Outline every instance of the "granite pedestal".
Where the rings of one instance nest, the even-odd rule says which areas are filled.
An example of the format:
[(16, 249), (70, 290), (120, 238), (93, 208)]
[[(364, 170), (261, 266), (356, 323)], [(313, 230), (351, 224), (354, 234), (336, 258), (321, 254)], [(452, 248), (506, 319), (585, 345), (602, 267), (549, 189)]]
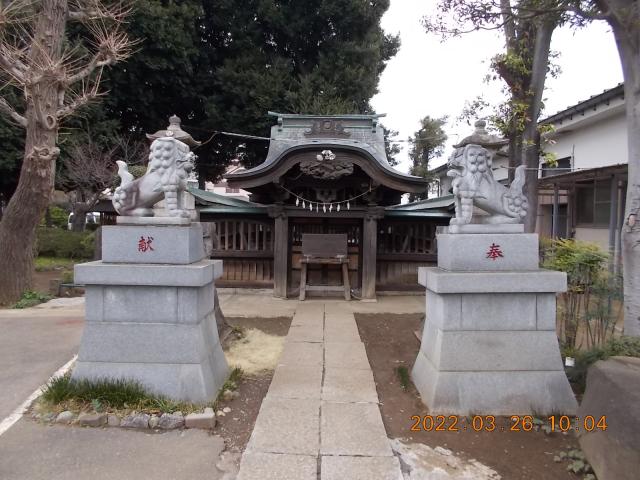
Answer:
[(538, 240), (535, 234), (513, 233), (496, 226), (483, 226), (483, 233), (459, 233), (438, 235), (438, 267), (419, 268), (419, 281), (426, 289), (426, 318), (420, 351), (412, 371), (413, 381), (431, 412), (462, 415), (473, 414), (504, 415), (558, 413), (574, 414), (577, 405), (563, 369), (556, 333), (556, 293), (566, 291), (566, 273), (538, 268)]
[(169, 219), (165, 224), (157, 217), (147, 223), (138, 218), (132, 224), (103, 227), (103, 260), (75, 265), (75, 282), (86, 285), (86, 321), (76, 366), (73, 372), (73, 379), (129, 378), (138, 380), (150, 390), (176, 400), (200, 403), (214, 399), (227, 377), (228, 367), (219, 340), (214, 313), (214, 280), (222, 274), (222, 261), (205, 259), (201, 224)]

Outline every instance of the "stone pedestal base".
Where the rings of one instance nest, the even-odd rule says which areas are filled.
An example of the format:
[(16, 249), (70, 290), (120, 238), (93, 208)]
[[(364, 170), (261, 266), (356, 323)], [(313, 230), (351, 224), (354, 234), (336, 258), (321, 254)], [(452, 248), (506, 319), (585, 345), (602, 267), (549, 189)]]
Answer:
[[(201, 231), (199, 226), (113, 226), (102, 249), (114, 263), (100, 261), (75, 265), (75, 282), (86, 285), (86, 321), (76, 366), (73, 372), (73, 379), (125, 378), (138, 380), (150, 391), (177, 400), (198, 403), (203, 403), (214, 399), (227, 378), (228, 368), (219, 340), (214, 313), (214, 280), (222, 274), (222, 260), (203, 260)], [(153, 232), (155, 252), (154, 257), (122, 246), (136, 241), (139, 235), (143, 235), (155, 228)], [(147, 258), (149, 263), (137, 263)], [(184, 237), (185, 244), (176, 240)], [(199, 245), (196, 237), (200, 231)]]
[(452, 272), (437, 268), (420, 268), (420, 283), (426, 287), (426, 319), (421, 348), (412, 372), (413, 381), (431, 412), (462, 415), (473, 414), (490, 414), (495, 415), (563, 413), (574, 415), (577, 405), (564, 372), (555, 331), (555, 292), (566, 288), (565, 273), (541, 270), (525, 272)]

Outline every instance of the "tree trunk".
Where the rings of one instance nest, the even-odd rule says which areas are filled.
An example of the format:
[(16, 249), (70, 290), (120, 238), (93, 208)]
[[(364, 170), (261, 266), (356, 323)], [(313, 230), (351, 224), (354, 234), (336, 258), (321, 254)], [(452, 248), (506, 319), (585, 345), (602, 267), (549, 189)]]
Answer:
[(522, 164), (526, 166), (526, 193), (528, 204), (528, 211), (525, 221), (525, 232), (533, 233), (536, 228), (538, 204), (538, 173), (540, 150), (540, 135), (538, 129), (538, 118), (541, 110), (542, 100), (549, 60), (549, 54), (552, 35), (556, 25), (556, 18), (545, 20), (536, 27), (536, 33), (530, 82), (528, 90), (530, 95), (529, 104), (522, 140), (522, 154), (521, 158)]
[[(55, 164), (59, 151), (56, 145), (58, 126), (56, 114), (59, 103), (59, 74), (53, 66), (49, 72), (34, 72), (42, 75), (26, 88), (26, 116), (27, 121), (24, 159), (17, 188), (6, 209), (0, 225), (0, 249), (3, 253), (0, 257), (0, 304), (14, 303), (32, 284), (33, 262), (33, 246), (35, 242), (36, 229), (49, 203), (54, 184)], [(61, 57), (68, 8), (66, 0), (42, 0), (30, 53), (33, 65), (45, 65)]]
[(89, 211), (90, 206), (89, 208), (86, 204), (77, 202), (73, 206), (73, 214), (71, 223), (71, 227), (72, 231), (77, 232), (81, 232), (85, 230), (86, 222), (86, 215)]
[(624, 331), (626, 335), (640, 336), (640, 47), (637, 42), (639, 15), (636, 9), (634, 18), (629, 19), (626, 27), (617, 22), (614, 18), (609, 21), (617, 44), (623, 70), (628, 139), (628, 181), (625, 212), (625, 220), (622, 230), (622, 258), (624, 282)]

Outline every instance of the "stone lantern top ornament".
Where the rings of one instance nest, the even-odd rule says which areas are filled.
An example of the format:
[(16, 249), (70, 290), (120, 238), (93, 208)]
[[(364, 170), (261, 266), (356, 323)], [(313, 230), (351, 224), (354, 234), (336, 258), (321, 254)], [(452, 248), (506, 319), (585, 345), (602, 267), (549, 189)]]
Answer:
[(169, 125), (166, 129), (160, 130), (152, 134), (146, 134), (146, 137), (152, 141), (161, 138), (166, 137), (173, 138), (180, 141), (188, 146), (192, 148), (201, 145), (201, 142), (197, 141), (188, 133), (181, 129), (181, 119), (175, 114), (169, 118)]
[(461, 148), (467, 145), (472, 144), (479, 145), (485, 148), (497, 150), (508, 144), (508, 139), (503, 138), (489, 133), (486, 129), (487, 122), (482, 119), (478, 119), (474, 125), (475, 129), (473, 134), (464, 138), (462, 141), (452, 146), (455, 148)]

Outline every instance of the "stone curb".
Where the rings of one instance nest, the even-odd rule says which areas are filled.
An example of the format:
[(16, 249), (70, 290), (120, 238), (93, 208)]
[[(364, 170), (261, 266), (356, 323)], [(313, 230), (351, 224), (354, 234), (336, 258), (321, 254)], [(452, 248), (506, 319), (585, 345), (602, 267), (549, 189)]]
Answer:
[(164, 413), (160, 416), (143, 413), (135, 413), (124, 416), (113, 414), (90, 412), (83, 412), (76, 414), (70, 411), (64, 411), (57, 415), (52, 413), (40, 414), (32, 414), (32, 418), (46, 423), (87, 427), (114, 428), (116, 427), (139, 430), (149, 429), (153, 430), (196, 429), (211, 430), (217, 425), (216, 415), (212, 408), (205, 408), (203, 413), (193, 413), (185, 415), (178, 411), (171, 413)]

